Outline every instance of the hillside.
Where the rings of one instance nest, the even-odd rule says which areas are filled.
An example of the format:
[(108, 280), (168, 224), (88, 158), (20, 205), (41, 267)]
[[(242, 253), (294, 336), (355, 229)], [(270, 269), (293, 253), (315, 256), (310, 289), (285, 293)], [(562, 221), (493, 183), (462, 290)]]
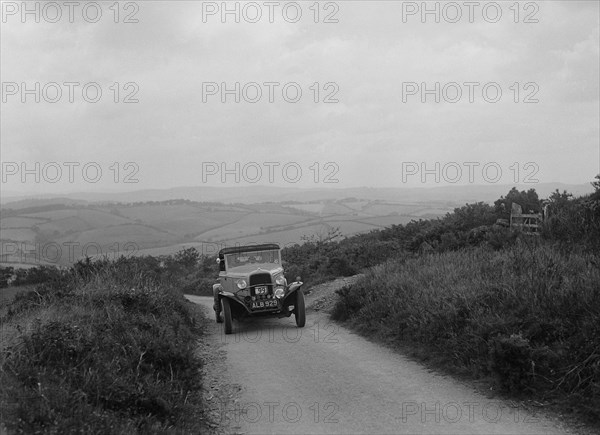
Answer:
[(247, 243), (275, 242), (283, 246), (302, 242), (302, 237), (323, 234), (331, 228), (339, 228), (343, 235), (351, 235), (396, 224), (406, 223), (413, 219), (438, 216), (451, 210), (454, 204), (449, 201), (404, 203), (378, 200), (351, 199), (280, 203), (230, 204), (176, 200), (156, 202), (109, 203), (50, 203), (46, 200), (29, 200), (5, 205), (0, 214), (2, 253), (2, 263), (67, 265), (87, 255), (94, 256), (101, 254), (115, 257), (122, 253), (139, 255), (144, 254), (158, 255), (176, 252), (185, 247), (194, 247), (201, 253), (213, 255), (219, 246)]
[[(318, 282), (363, 272), (358, 277), (346, 279), (334, 298), (317, 296), (311, 315), (325, 308), (339, 324), (333, 327), (342, 350), (356, 343), (356, 335), (347, 328), (422, 361), (426, 368), (459, 375), (463, 380), (507, 398), (520, 404), (536, 403), (565, 417), (597, 426), (600, 370), (598, 350), (600, 307), (599, 291), (600, 213), (600, 174), (593, 184), (596, 193), (579, 198), (560, 191), (541, 201), (536, 192), (513, 189), (490, 205), (482, 202), (461, 206), (439, 219), (413, 221), (347, 237), (332, 229), (303, 239), (305, 243), (283, 248), (282, 257), (288, 283), (300, 274), (308, 295)], [(192, 427), (212, 412), (208, 405), (212, 392), (204, 392), (204, 404), (196, 405), (201, 400), (193, 348), (198, 338), (193, 314), (181, 305), (181, 293), (210, 296), (197, 298), (209, 314), (212, 307), (212, 285), (219, 269), (214, 260), (189, 247), (170, 256), (140, 256), (113, 261), (85, 259), (66, 269), (37, 267), (25, 271), (3, 269), (4, 287), (38, 283), (37, 290), (8, 296), (0, 314), (7, 328), (3, 367), (10, 391), (0, 399), (14, 408), (6, 422), (13, 428), (30, 429), (53, 425), (64, 431), (70, 427), (121, 427), (124, 434), (136, 427), (140, 433), (172, 427)], [(262, 228), (251, 205), (172, 201), (168, 203), (105, 204), (74, 208), (45, 205), (36, 209), (6, 210), (2, 217), (10, 224), (50, 221), (54, 232), (65, 230), (56, 221), (79, 222), (82, 230), (95, 223), (95, 230), (164, 225), (183, 215), (202, 223), (205, 236), (214, 223), (229, 229), (238, 221), (252, 231)], [(297, 355), (291, 360), (279, 351), (275, 366), (296, 373), (307, 368), (314, 355), (327, 367), (323, 379), (311, 386), (308, 375), (289, 378), (296, 394), (313, 394), (317, 385), (326, 387), (326, 401), (338, 396), (355, 397), (351, 382), (328, 382), (348, 373), (336, 360), (340, 355), (313, 338), (314, 325), (301, 346), (284, 340)], [(341, 213), (347, 210), (346, 222), (366, 220), (368, 212), (407, 213), (406, 203), (395, 210), (390, 203), (349, 199), (324, 203), (262, 204), (260, 212), (267, 218), (286, 214), (288, 226), (306, 228), (319, 217), (343, 222)], [(538, 212), (544, 203), (549, 212), (536, 236), (499, 224), (515, 201)], [(233, 342), (250, 344), (248, 356), (266, 355), (243, 331), (277, 325), (281, 332), (288, 329), (284, 321), (236, 323), (242, 339)], [(93, 359), (95, 343), (108, 341), (121, 350), (116, 364), (130, 369), (107, 381), (106, 361), (116, 361), (113, 352)], [(229, 364), (217, 363), (213, 343), (221, 334), (214, 323), (200, 349), (201, 361), (225, 371)], [(272, 397), (271, 383), (252, 376), (228, 382), (257, 390), (266, 386), (260, 397)], [(411, 399), (397, 386), (381, 397), (389, 404)], [(429, 371), (414, 391), (425, 391), (433, 380)], [(362, 367), (379, 367), (384, 356), (368, 364), (350, 364), (359, 373)], [(199, 219), (210, 211), (221, 214), (221, 222)], [(55, 373), (70, 373), (71, 383), (62, 382)], [(381, 396), (377, 382), (368, 385), (376, 389), (365, 397)], [(33, 397), (24, 393), (35, 380)], [(340, 407), (340, 415), (353, 415), (353, 411)], [(258, 361), (249, 366), (264, 374)], [(53, 398), (47, 405), (38, 406), (48, 395)], [(372, 409), (380, 409), (381, 401), (373, 400)], [(207, 420), (211, 429), (223, 422)], [(395, 370), (403, 364), (393, 362), (389, 370)], [(251, 356), (241, 358), (244, 368)], [(205, 410), (194, 417), (190, 410)], [(27, 352), (10, 352), (20, 346)], [(128, 413), (111, 413), (126, 408)], [(89, 391), (101, 391), (101, 398)]]
[[(56, 196), (49, 195), (27, 196), (3, 195), (0, 213), (0, 263), (25, 267), (33, 265), (67, 265), (85, 256), (152, 255), (172, 254), (184, 248), (193, 247), (203, 254), (211, 255), (224, 245), (273, 242), (287, 247), (300, 242), (307, 237), (319, 238), (334, 228), (339, 228), (341, 235), (348, 236), (408, 223), (413, 220), (437, 218), (473, 200), (491, 202), (510, 189), (503, 185), (469, 185), (431, 188), (321, 188), (309, 189), (267, 186), (233, 187), (187, 187), (115, 193), (75, 193)], [(546, 196), (556, 189), (566, 189), (578, 196), (592, 191), (589, 185), (564, 185), (557, 183), (535, 184), (539, 196)]]
[[(247, 204), (270, 202), (293, 202), (308, 203), (314, 201), (318, 202), (346, 198), (357, 198), (367, 200), (380, 200), (394, 202), (429, 202), (448, 201), (461, 203), (477, 201), (493, 201), (514, 185), (498, 184), (476, 185), (475, 184), (432, 187), (416, 187), (394, 188), (371, 187), (333, 188), (312, 188), (278, 187), (266, 185), (226, 187), (192, 186), (163, 189), (148, 189), (113, 193), (84, 191), (57, 195), (36, 193), (22, 194), (12, 191), (4, 191), (0, 201), (3, 207), (20, 208), (45, 204), (59, 204), (99, 202), (119, 202), (124, 203), (154, 201), (166, 201), (178, 198), (201, 202), (216, 202), (228, 204), (238, 203)], [(588, 184), (567, 184), (555, 183), (535, 183), (515, 186), (520, 190), (534, 188), (540, 196), (547, 196), (556, 189), (568, 191), (578, 196), (593, 192)]]

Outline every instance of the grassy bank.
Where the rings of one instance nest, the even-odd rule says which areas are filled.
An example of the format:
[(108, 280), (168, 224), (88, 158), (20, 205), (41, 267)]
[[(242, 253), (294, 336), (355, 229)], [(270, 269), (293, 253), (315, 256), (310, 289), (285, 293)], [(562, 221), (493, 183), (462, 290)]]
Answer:
[(152, 433), (199, 431), (200, 393), (200, 362), (194, 352), (199, 334), (196, 316), (178, 290), (170, 286), (149, 270), (142, 259), (122, 259), (115, 262), (103, 262), (74, 268), (57, 278), (38, 286), (35, 291), (17, 295), (11, 304), (1, 309), (2, 337), (0, 362), (2, 422), (10, 432), (79, 433)]
[(600, 256), (561, 252), (547, 245), (522, 241), (504, 250), (496, 251), (484, 247), (394, 260), (372, 268), (355, 285), (338, 291), (341, 297), (334, 311), (334, 318), (347, 321), (361, 331), (401, 347), (412, 349), (416, 355), (458, 372), (479, 378), (491, 378), (505, 391), (517, 397), (531, 396), (576, 405), (577, 409), (596, 421), (600, 420)]

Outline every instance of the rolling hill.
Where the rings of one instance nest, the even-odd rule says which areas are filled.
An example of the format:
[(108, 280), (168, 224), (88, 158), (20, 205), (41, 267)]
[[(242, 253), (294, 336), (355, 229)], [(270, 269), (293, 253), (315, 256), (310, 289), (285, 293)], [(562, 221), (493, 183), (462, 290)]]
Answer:
[(206, 255), (214, 254), (219, 247), (243, 243), (275, 242), (282, 245), (302, 243), (302, 237), (323, 234), (330, 228), (337, 227), (346, 236), (409, 221), (426, 209), (437, 215), (453, 210), (451, 204), (405, 204), (366, 200), (351, 203), (329, 199), (307, 203), (283, 204), (279, 203), (235, 204), (204, 203), (185, 200), (174, 200), (158, 202), (68, 204), (36, 207), (30, 200), (25, 208), (9, 208), (10, 204), (3, 206), (0, 216), (2, 263), (66, 265), (86, 256), (106, 255), (115, 256), (124, 253), (160, 255), (175, 252), (182, 248), (193, 246)]
[[(186, 247), (196, 247), (202, 254), (213, 255), (220, 247), (238, 244), (274, 242), (283, 245), (302, 243), (303, 237), (321, 237), (331, 228), (338, 228), (346, 236), (416, 220), (442, 216), (467, 202), (495, 200), (510, 190), (510, 186), (490, 185), (400, 189), (363, 188), (309, 189), (255, 186), (251, 187), (191, 187), (119, 193), (96, 194), (92, 193), (53, 196), (4, 198), (0, 212), (0, 262), (23, 265), (52, 264), (64, 266), (86, 256), (132, 254), (169, 254)], [(574, 193), (591, 190), (591, 186), (568, 186), (556, 184), (521, 186), (524, 190), (535, 186), (541, 198), (556, 189), (566, 189)]]

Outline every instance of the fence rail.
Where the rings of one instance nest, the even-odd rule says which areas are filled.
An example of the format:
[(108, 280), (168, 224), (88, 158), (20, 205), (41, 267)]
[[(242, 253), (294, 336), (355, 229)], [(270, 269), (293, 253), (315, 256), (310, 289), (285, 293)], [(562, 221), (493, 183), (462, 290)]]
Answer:
[(543, 220), (543, 217), (541, 213), (531, 214), (511, 213), (510, 222), (510, 227), (522, 230), (525, 234), (539, 235), (541, 224)]

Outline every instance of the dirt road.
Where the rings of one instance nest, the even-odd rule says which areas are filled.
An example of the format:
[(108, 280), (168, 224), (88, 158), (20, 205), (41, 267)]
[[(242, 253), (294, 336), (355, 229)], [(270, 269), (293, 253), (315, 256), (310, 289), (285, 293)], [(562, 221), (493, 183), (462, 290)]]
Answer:
[[(223, 335), (221, 324), (212, 324), (208, 349), (214, 356), (205, 377), (208, 398), (213, 407), (212, 416), (220, 433), (266, 434), (355, 434), (399, 434), (555, 434), (568, 432), (554, 423), (501, 400), (486, 398), (471, 388), (446, 376), (437, 374), (391, 350), (373, 343), (331, 322), (322, 310), (323, 299), (317, 301), (314, 294), (307, 298), (308, 306), (306, 328), (296, 328), (293, 318), (258, 320), (242, 323), (234, 322), (234, 335)], [(186, 296), (190, 300), (202, 306), (212, 318), (211, 297)]]

